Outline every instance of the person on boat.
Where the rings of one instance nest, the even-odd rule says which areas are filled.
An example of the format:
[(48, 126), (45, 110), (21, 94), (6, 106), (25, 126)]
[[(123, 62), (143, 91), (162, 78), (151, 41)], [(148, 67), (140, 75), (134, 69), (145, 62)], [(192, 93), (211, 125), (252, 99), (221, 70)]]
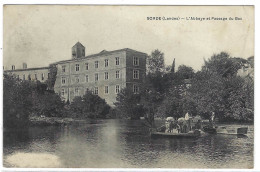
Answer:
[(188, 127), (186, 123), (184, 123), (183, 126), (183, 133), (187, 133), (188, 131), (187, 132), (188, 128)]
[(169, 128), (169, 132), (172, 133), (173, 131), (173, 121), (170, 121)]
[(186, 131), (187, 132), (189, 132), (191, 129), (191, 122), (192, 118), (189, 114), (188, 111), (185, 115), (185, 121), (187, 126)]
[(167, 119), (165, 122), (165, 126), (166, 130), (165, 131), (166, 133), (169, 132), (169, 121)]
[(198, 120), (197, 124), (196, 122), (196, 127), (194, 128), (198, 129), (201, 129), (201, 120)]
[(215, 125), (215, 112), (212, 112), (210, 119), (210, 123), (211, 127), (214, 127)]
[(180, 133), (183, 133), (183, 122), (181, 122), (179, 123), (180, 129)]
[(166, 128), (166, 132), (171, 132), (172, 130), (174, 118), (172, 117), (167, 117), (166, 120), (165, 124)]
[(177, 130), (179, 134), (180, 132), (180, 126), (177, 122), (176, 127)]

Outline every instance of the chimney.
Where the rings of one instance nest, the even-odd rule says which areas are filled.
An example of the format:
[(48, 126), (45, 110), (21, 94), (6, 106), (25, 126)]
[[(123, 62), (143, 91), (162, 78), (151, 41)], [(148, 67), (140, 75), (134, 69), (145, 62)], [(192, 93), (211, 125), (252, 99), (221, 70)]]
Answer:
[(27, 64), (25, 63), (23, 63), (23, 69), (27, 69)]
[(12, 65), (12, 70), (15, 70), (15, 65)]

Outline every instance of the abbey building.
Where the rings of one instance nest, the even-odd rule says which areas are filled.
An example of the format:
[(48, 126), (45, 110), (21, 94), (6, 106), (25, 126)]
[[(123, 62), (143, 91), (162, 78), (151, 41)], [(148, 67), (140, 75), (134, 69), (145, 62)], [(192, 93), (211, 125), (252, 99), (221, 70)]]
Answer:
[[(86, 91), (91, 91), (95, 94), (106, 100), (108, 104), (113, 106), (113, 103), (116, 102), (116, 97), (122, 88), (129, 88), (133, 90), (133, 92), (137, 93), (146, 73), (146, 62), (147, 54), (145, 53), (136, 51), (128, 48), (111, 51), (104, 50), (96, 54), (85, 56), (85, 48), (81, 43), (77, 42), (72, 48), (71, 59), (57, 62), (53, 64), (57, 70), (56, 80), (54, 86), (54, 91), (60, 95), (65, 101), (72, 101), (77, 96), (83, 96)], [(44, 83), (50, 76), (50, 67), (36, 68), (27, 68), (25, 63), (22, 69), (15, 69), (15, 66), (12, 66), (12, 70), (7, 70), (4, 72), (15, 74), (19, 79), (28, 80), (38, 80)]]

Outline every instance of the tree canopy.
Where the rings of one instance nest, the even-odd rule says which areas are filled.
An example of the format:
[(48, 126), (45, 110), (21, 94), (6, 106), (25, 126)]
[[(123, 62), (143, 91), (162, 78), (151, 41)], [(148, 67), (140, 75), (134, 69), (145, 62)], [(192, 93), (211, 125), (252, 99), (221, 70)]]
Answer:
[(81, 118), (106, 118), (106, 115), (109, 113), (110, 107), (106, 102), (106, 101), (98, 96), (93, 94), (89, 91), (82, 97), (79, 96), (74, 98), (70, 106), (70, 112), (73, 114), (70, 114), (74, 117)]

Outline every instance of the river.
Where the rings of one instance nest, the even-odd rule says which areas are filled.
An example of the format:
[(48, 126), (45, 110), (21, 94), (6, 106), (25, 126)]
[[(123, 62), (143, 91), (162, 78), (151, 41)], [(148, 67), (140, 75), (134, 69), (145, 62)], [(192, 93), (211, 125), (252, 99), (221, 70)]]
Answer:
[(5, 167), (49, 167), (92, 168), (104, 168), (108, 167), (115, 168), (253, 168), (253, 149), (254, 145), (253, 132), (253, 125), (249, 125), (249, 129), (247, 137), (242, 137), (227, 135), (209, 135), (195, 139), (154, 139), (150, 138), (148, 129), (143, 125), (143, 121), (125, 120), (114, 120), (94, 120), (82, 122), (76, 122), (70, 125), (64, 126), (31, 127), (27, 130), (21, 131), (4, 132), (4, 136), (3, 163)]

